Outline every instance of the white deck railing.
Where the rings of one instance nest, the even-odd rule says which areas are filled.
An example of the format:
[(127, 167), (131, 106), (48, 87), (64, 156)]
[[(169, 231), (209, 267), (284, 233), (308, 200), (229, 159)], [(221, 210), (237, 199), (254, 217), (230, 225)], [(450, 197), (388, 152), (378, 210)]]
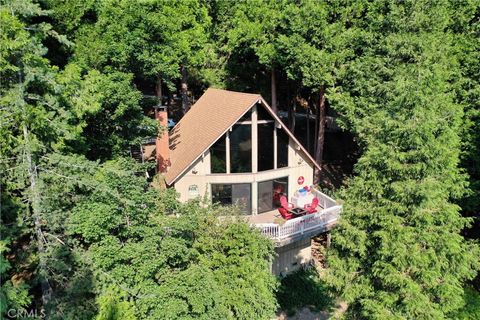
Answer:
[(283, 224), (281, 225), (273, 223), (266, 223), (256, 224), (255, 226), (260, 229), (262, 234), (274, 240), (280, 240), (291, 237), (296, 235), (300, 235), (306, 232), (316, 229), (320, 230), (329, 225), (337, 221), (342, 210), (342, 206), (340, 205), (334, 200), (326, 195), (315, 189), (312, 191), (319, 200), (319, 204), (323, 209), (314, 214), (310, 214), (300, 217), (288, 220)]

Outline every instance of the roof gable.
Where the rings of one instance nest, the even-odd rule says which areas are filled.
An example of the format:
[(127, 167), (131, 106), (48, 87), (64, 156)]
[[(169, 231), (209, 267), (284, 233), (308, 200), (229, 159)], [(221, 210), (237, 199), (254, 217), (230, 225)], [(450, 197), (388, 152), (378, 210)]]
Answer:
[(167, 184), (170, 185), (221, 136), (236, 122), (240, 119), (242, 115), (261, 99), (260, 94), (252, 94), (209, 88), (191, 108), (170, 132), (170, 156), (171, 166), (165, 176)]
[(182, 174), (235, 123), (249, 110), (259, 101), (269, 113), (282, 127), (291, 139), (295, 142), (310, 161), (318, 168), (319, 166), (268, 105), (264, 99), (258, 94), (252, 94), (209, 88), (170, 132), (170, 154), (171, 166), (165, 175), (166, 183), (169, 185), (173, 184), (178, 178)]

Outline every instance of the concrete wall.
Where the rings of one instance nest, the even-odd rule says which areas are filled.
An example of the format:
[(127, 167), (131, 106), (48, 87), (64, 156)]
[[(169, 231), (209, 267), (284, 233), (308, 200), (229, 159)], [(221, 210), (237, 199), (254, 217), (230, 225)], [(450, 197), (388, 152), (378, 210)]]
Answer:
[(272, 273), (276, 275), (285, 275), (302, 267), (302, 265), (308, 264), (312, 260), (311, 245), (311, 239), (307, 238), (299, 241), (297, 241), (285, 246), (275, 248), (276, 253), (277, 255), (273, 261), (271, 269)]
[[(186, 201), (198, 196), (210, 199), (211, 195), (210, 183), (214, 183), (252, 183), (252, 215), (257, 213), (257, 182), (264, 181), (289, 176), (288, 185), (289, 187), (288, 194), (290, 198), (296, 190), (303, 186), (313, 184), (313, 166), (301, 150), (298, 149), (294, 142), (290, 139), (288, 151), (289, 161), (289, 167), (270, 170), (254, 173), (210, 174), (210, 155), (208, 151), (189, 167), (186, 171), (175, 183), (175, 188), (180, 194), (180, 201)], [(305, 177), (304, 183), (300, 186), (296, 181), (301, 176)], [(256, 157), (256, 154), (252, 156)]]

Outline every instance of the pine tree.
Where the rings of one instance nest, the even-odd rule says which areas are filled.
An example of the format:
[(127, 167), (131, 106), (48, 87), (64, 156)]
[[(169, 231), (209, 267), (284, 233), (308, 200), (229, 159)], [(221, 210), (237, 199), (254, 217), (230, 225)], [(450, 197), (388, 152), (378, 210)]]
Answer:
[(446, 2), (417, 1), (396, 3), (386, 1), (365, 3), (360, 0), (344, 10), (344, 19), (356, 33), (357, 57), (345, 68), (340, 86), (331, 94), (332, 104), (343, 116), (343, 120), (355, 132), (363, 152), (355, 168), (356, 177), (352, 178), (342, 195), (345, 200), (344, 212), (339, 228), (332, 235), (333, 246), (328, 258), (329, 267), (328, 281), (349, 302), (349, 316), (372, 319), (443, 319), (463, 305), (463, 282), (474, 277), (479, 266), (477, 245), (465, 240), (459, 232), (471, 222), (459, 215), (459, 207), (451, 201), (465, 192), (465, 177), (459, 168), (460, 130), (463, 108), (453, 101), (451, 81), (458, 71), (452, 48), (452, 35), (448, 31), (449, 17), (454, 9)]

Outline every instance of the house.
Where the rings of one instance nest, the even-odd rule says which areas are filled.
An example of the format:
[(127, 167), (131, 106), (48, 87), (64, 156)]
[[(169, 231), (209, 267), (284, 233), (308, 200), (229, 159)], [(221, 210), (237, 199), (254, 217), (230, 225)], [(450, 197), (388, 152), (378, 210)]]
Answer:
[[(341, 207), (332, 199), (317, 190), (313, 190), (320, 203), (318, 213), (309, 216), (290, 220), (281, 225), (275, 223), (281, 196), (291, 199), (299, 189), (313, 184), (314, 169), (320, 167), (259, 94), (243, 93), (209, 88), (168, 134), (160, 134), (156, 141), (156, 158), (158, 170), (163, 173), (167, 186), (175, 188), (180, 195), (180, 200), (185, 201), (199, 197), (205, 197), (221, 204), (238, 206), (243, 214), (267, 236), (276, 241), (277, 247), (288, 251), (291, 257), (277, 268), (279, 272), (292, 270), (283, 266), (290, 264), (290, 260), (295, 260), (297, 265), (307, 262), (310, 256), (306, 253), (304, 260), (298, 253), (310, 247), (310, 237), (322, 232), (326, 232), (335, 222)], [(156, 117), (165, 127), (167, 124), (167, 111), (165, 107), (157, 107)]]

